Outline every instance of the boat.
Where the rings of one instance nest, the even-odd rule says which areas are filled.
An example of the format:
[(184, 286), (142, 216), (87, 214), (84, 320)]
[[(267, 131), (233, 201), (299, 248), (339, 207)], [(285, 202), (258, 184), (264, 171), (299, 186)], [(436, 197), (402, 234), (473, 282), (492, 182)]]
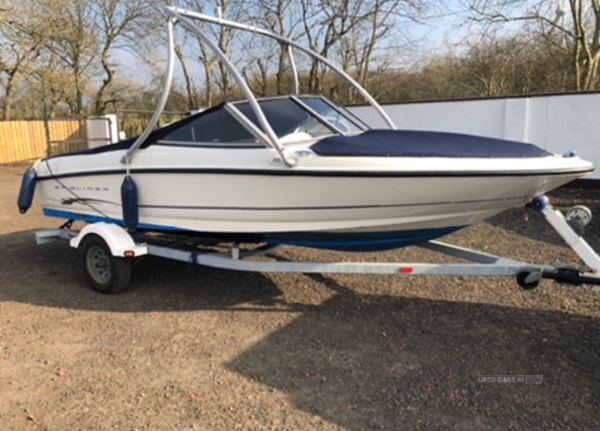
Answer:
[[(230, 239), (236, 242), (279, 244), (339, 250), (368, 251), (392, 249), (424, 243), (481, 221), (592, 172), (595, 166), (573, 154), (557, 155), (527, 143), (460, 134), (396, 129), (390, 118), (372, 96), (339, 67), (296, 42), (258, 28), (173, 7), (166, 7), (169, 51), (166, 85), (150, 125), (139, 137), (103, 147), (41, 159), (25, 174), (18, 203), (22, 214), (30, 207), (35, 193), (45, 216), (73, 221), (114, 223), (134, 231), (162, 232)], [(173, 30), (176, 22), (201, 38), (225, 64), (245, 95), (245, 100), (228, 101), (162, 128), (154, 129), (166, 102), (173, 76)], [(256, 99), (240, 73), (214, 42), (193, 23), (195, 19), (276, 39), (289, 50), (295, 84), (293, 94)], [(320, 95), (301, 95), (292, 52), (294, 48), (317, 58), (338, 73), (360, 92), (384, 120), (389, 129), (373, 129), (349, 110)]]

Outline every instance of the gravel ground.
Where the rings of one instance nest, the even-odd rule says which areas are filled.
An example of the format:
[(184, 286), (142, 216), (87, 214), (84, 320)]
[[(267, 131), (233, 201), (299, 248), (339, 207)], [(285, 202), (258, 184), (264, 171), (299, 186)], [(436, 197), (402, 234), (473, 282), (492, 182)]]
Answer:
[[(15, 202), (23, 166), (3, 166), (0, 175), (0, 431), (13, 430), (415, 430), (450, 429), (467, 430), (600, 430), (600, 293), (544, 281), (536, 291), (521, 291), (513, 279), (454, 277), (338, 276), (240, 273), (200, 267), (148, 257), (136, 264), (131, 289), (114, 297), (97, 294), (85, 286), (78, 256), (64, 241), (36, 247), (32, 233), (39, 228), (56, 227), (60, 222), (44, 219), (36, 206), (25, 216), (18, 215)], [(550, 264), (578, 264), (578, 260), (538, 216), (518, 208), (447, 238), (449, 242), (525, 260)], [(278, 259), (403, 261), (432, 259), (432, 254), (416, 248), (383, 254), (352, 255), (284, 248), (276, 254)], [(600, 191), (564, 189), (552, 195), (557, 206), (584, 204), (600, 215)], [(543, 384), (479, 383), (477, 375), (543, 375)], [(600, 221), (594, 219), (585, 234), (591, 245), (600, 250)]]

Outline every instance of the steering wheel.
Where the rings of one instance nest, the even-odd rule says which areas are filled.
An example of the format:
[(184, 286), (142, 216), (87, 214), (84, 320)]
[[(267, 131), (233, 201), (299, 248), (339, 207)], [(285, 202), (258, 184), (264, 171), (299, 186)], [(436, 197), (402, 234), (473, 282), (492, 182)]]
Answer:
[[(328, 113), (322, 117), (327, 123), (333, 126), (343, 134), (351, 131), (354, 129), (352, 123), (342, 116), (335, 113)], [(312, 135), (318, 130), (323, 130), (330, 134), (330, 129), (323, 124), (322, 122), (311, 116), (307, 121), (291, 130), (290, 133), (306, 132)]]
[(340, 114), (336, 114), (332, 113), (324, 116), (323, 118), (329, 123), (338, 129), (341, 133), (346, 133), (352, 130), (353, 128), (350, 122)]

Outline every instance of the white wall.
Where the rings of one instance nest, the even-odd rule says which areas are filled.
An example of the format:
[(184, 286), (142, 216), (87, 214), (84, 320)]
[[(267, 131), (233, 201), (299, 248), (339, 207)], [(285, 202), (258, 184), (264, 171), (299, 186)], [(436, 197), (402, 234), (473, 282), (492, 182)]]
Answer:
[[(532, 143), (549, 151), (561, 154), (574, 150), (578, 155), (595, 163), (598, 170), (586, 178), (600, 179), (600, 93), (588, 93), (586, 94), (540, 96), (504, 99), (490, 99), (459, 101), (414, 103), (387, 105), (382, 106), (399, 129), (426, 130), (454, 132), (501, 138)], [(383, 127), (384, 123), (370, 105), (349, 108), (374, 127)]]

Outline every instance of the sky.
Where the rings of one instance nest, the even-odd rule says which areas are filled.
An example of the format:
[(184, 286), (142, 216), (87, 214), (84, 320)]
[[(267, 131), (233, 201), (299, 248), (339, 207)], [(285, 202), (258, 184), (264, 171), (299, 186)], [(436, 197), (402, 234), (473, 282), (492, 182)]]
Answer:
[[(398, 64), (397, 68), (405, 68), (407, 63), (413, 63), (424, 57), (443, 55), (453, 48), (465, 35), (461, 33), (457, 14), (460, 9), (460, 0), (442, 1), (443, 6), (437, 6), (430, 17), (419, 22), (409, 23), (403, 23), (400, 31), (417, 43), (411, 44), (414, 48), (403, 52), (398, 57), (405, 64)], [(122, 50), (117, 50), (113, 56), (114, 60), (120, 67), (122, 72), (133, 79), (146, 81), (152, 78), (146, 66), (140, 63), (132, 53)], [(182, 80), (182, 75), (181, 69), (177, 63), (176, 70), (176, 80)], [(165, 28), (165, 37), (164, 50), (166, 58), (166, 25)], [(145, 69), (140, 76), (140, 71)]]
[[(399, 69), (406, 69), (414, 66), (427, 59), (447, 54), (451, 52), (460, 54), (461, 48), (465, 49), (464, 41), (477, 36), (472, 25), (467, 25), (465, 7), (469, 0), (450, 0), (436, 3), (429, 11), (428, 16), (416, 22), (404, 21), (398, 31), (408, 36), (413, 42), (403, 46), (397, 56), (397, 63), (393, 67)], [(130, 52), (120, 51), (115, 54), (114, 59), (121, 67), (122, 72), (137, 80), (150, 80), (152, 76), (144, 65), (140, 64)], [(177, 63), (175, 79), (181, 83), (182, 77), (181, 69)], [(201, 69), (192, 71), (197, 79), (201, 79), (202, 73)], [(547, 0), (549, 4), (554, 3), (558, 5), (561, 0)], [(534, 0), (524, 0), (520, 3), (525, 5)], [(166, 57), (166, 35), (163, 53), (164, 51)]]

